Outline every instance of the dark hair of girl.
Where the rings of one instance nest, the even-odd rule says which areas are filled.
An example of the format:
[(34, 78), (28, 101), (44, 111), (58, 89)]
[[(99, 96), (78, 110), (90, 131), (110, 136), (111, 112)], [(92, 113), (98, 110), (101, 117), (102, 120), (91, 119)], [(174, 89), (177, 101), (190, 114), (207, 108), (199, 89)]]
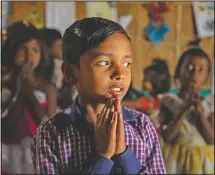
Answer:
[(41, 50), (41, 58), (39, 64), (35, 70), (35, 74), (39, 76), (45, 76), (45, 79), (49, 78), (49, 74), (46, 74), (47, 67), (50, 63), (48, 56), (47, 48), (45, 44), (40, 35), (40, 33), (38, 29), (32, 24), (26, 21), (18, 21), (9, 26), (7, 30), (7, 39), (3, 47), (2, 48), (2, 65), (3, 65), (10, 68), (11, 67), (15, 66), (14, 63), (15, 56), (19, 48), (26, 42), (32, 39), (36, 39), (39, 42)]
[(144, 69), (144, 75), (145, 75), (150, 72), (151, 76), (150, 77), (150, 81), (152, 84), (153, 90), (153, 94), (156, 95), (167, 92), (170, 90), (170, 74), (169, 72), (167, 63), (163, 60), (158, 58), (154, 58), (156, 59), (153, 59), (153, 63), (151, 65)]
[(48, 48), (52, 46), (53, 43), (57, 40), (62, 40), (62, 36), (60, 32), (58, 30), (49, 28), (44, 28), (40, 30), (42, 38), (44, 39), (48, 47)]

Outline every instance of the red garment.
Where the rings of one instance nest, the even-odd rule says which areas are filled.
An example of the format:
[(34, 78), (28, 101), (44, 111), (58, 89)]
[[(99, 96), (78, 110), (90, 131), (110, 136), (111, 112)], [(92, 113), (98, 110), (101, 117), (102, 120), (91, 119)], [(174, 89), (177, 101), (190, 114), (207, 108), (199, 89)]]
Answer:
[[(20, 119), (17, 124), (16, 132), (14, 132), (12, 136), (7, 139), (2, 141), (2, 143), (9, 144), (20, 144), (21, 140), (27, 136), (32, 136), (36, 133), (37, 127), (37, 125), (33, 118), (30, 114), (27, 108), (24, 109), (24, 114), (25, 116)], [(48, 104), (46, 100), (45, 102), (44, 102), (40, 104), (43, 109), (46, 109)], [(1, 172), (1, 173), (6, 175), (8, 172), (2, 169)]]
[[(160, 107), (160, 100), (157, 98), (153, 98), (153, 104), (152, 109), (150, 109), (150, 102), (148, 98), (146, 97), (141, 97), (141, 100), (140, 98), (142, 105), (143, 111), (149, 115), (150, 115), (152, 111), (151, 110), (158, 110)], [(155, 123), (154, 125), (158, 135), (160, 134), (160, 128), (158, 127), (156, 127)]]
[[(37, 129), (37, 125), (33, 118), (30, 114), (27, 108), (26, 107), (24, 113), (25, 117), (23, 117), (18, 121), (17, 126), (17, 132), (14, 133), (11, 137), (4, 141), (2, 142), (9, 144), (16, 144), (20, 142), (24, 137), (29, 136), (33, 136), (35, 133)], [(40, 104), (43, 109), (46, 109), (47, 105), (47, 103), (46, 101)]]
[[(149, 104), (150, 102), (148, 98), (147, 97), (143, 97), (141, 98), (142, 106), (142, 107), (144, 111), (148, 111), (149, 109)], [(158, 98), (153, 98), (153, 109), (159, 109), (160, 105), (160, 102)]]

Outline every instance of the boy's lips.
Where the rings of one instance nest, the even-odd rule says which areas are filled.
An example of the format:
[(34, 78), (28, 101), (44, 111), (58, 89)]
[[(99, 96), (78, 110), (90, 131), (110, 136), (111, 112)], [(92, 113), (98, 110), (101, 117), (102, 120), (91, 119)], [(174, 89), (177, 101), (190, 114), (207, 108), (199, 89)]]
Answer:
[(110, 87), (108, 91), (109, 93), (115, 96), (117, 95), (121, 95), (123, 93), (124, 89), (125, 88), (121, 85), (115, 85), (111, 87)]

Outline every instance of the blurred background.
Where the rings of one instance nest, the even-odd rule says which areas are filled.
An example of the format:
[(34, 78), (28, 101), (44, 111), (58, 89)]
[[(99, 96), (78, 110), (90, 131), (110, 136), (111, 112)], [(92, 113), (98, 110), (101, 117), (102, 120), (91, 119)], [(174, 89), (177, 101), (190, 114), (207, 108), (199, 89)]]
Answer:
[[(41, 121), (52, 116), (72, 103), (77, 95), (77, 90), (75, 86), (68, 85), (64, 79), (61, 71), (62, 55), (62, 37), (66, 28), (79, 19), (87, 17), (103, 17), (120, 23), (126, 30), (131, 38), (133, 53), (132, 76), (132, 83), (122, 103), (126, 106), (143, 112), (149, 115), (158, 133), (168, 173), (209, 173), (214, 172), (214, 139), (209, 139), (199, 133), (196, 126), (186, 123), (182, 125), (182, 131), (176, 138), (177, 142), (176, 146), (168, 143), (160, 133), (161, 129), (167, 128), (166, 120), (170, 114), (180, 108), (181, 102), (169, 103), (163, 105), (170, 105), (168, 114), (162, 107), (162, 100), (166, 93), (173, 95), (175, 99), (181, 88), (180, 78), (182, 73), (176, 69), (179, 58), (189, 49), (193, 50), (187, 56), (209, 58), (211, 71), (205, 84), (198, 88), (205, 114), (211, 126), (208, 132), (214, 134), (214, 33), (214, 2), (141, 2), (116, 2), (112, 1), (104, 2), (83, 2), (19, 1), (1, 1), (1, 88), (2, 140), (2, 173), (15, 174), (33, 173), (33, 167), (30, 154), (30, 147), (31, 139)], [(29, 157), (23, 160), (20, 150)], [(192, 110), (199, 114), (196, 108)], [(201, 165), (196, 162), (201, 159)], [(177, 169), (177, 165), (184, 170)], [(185, 170), (181, 167), (189, 167)]]
[[(213, 63), (214, 41), (213, 22), (212, 27), (209, 32), (201, 30), (202, 20), (208, 18), (203, 15), (201, 17), (201, 11), (204, 11), (201, 7), (201, 3), (195, 2), (167, 2), (168, 10), (162, 13), (163, 18), (167, 29), (164, 29), (164, 34), (160, 34), (160, 36), (153, 38), (151, 42), (146, 39), (144, 31), (150, 23), (149, 10), (147, 6), (151, 2), (71, 2), (36, 2), (32, 1), (26, 2), (21, 2), (17, 1), (11, 2), (6, 2), (2, 1), (2, 28), (5, 29), (15, 21), (24, 20), (31, 22), (38, 28), (49, 27), (58, 29), (63, 34), (64, 30), (77, 19), (80, 19), (85, 17), (96, 16), (104, 17), (118, 22), (125, 27), (132, 39), (132, 43), (134, 52), (134, 66), (135, 70), (132, 75), (134, 88), (141, 88), (142, 76), (142, 72), (143, 68), (151, 64), (153, 58), (158, 57), (164, 58), (167, 61), (171, 75), (173, 75), (180, 54), (188, 48), (188, 42), (200, 38), (201, 40), (200, 45), (210, 57)], [(212, 83), (212, 75), (204, 88), (205, 89), (211, 89)], [(213, 19), (213, 10), (209, 14)], [(3, 36), (6, 30), (2, 30), (2, 34)], [(206, 15), (208, 13), (205, 7), (205, 13)], [(171, 88), (175, 88), (174, 82)], [(193, 10), (196, 5), (197, 11)], [(197, 17), (200, 13), (200, 18)], [(156, 16), (156, 9), (154, 13)]]

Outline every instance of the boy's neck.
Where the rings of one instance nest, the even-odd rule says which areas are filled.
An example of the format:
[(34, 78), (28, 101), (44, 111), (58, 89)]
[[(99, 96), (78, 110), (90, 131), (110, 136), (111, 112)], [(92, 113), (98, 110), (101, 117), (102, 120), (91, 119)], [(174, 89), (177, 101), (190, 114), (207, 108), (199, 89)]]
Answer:
[(85, 111), (84, 116), (87, 121), (94, 126), (96, 125), (97, 117), (97, 116), (102, 110), (104, 106), (104, 104), (94, 103), (91, 101), (87, 101), (81, 98), (80, 99), (80, 95), (78, 98), (78, 102), (80, 106), (81, 107), (85, 109), (84, 111)]

